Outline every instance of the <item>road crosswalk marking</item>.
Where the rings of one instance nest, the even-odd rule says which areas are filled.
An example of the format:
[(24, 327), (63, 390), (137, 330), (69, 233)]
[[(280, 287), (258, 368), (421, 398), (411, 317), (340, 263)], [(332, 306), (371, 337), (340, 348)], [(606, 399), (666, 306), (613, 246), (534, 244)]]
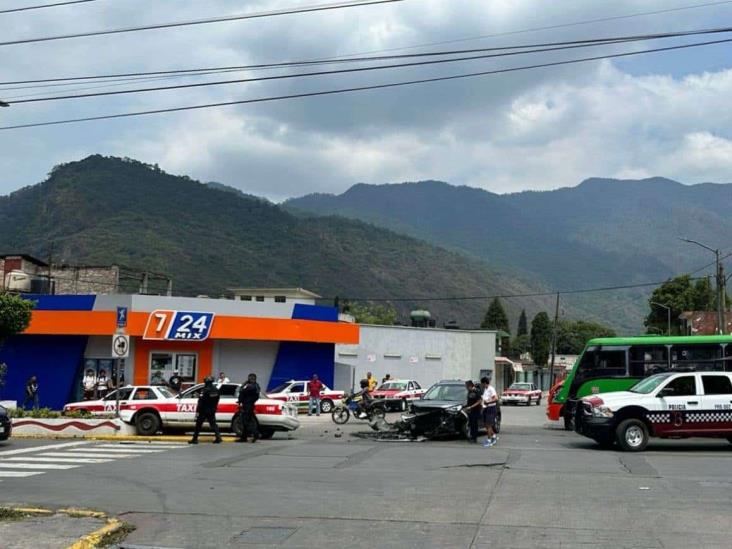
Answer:
[(78, 442), (51, 444), (0, 452), (0, 482), (10, 479), (21, 479), (51, 472), (77, 469), (86, 466), (111, 462), (115, 460), (136, 458), (161, 454), (174, 450), (185, 448), (188, 445), (171, 443), (154, 444), (148, 443), (110, 443), (102, 444), (91, 441), (82, 441)]

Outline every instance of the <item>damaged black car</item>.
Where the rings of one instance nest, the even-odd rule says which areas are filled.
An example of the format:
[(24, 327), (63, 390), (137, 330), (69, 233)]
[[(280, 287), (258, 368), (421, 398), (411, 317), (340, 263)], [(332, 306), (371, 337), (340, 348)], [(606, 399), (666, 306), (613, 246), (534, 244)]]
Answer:
[[(439, 438), (458, 435), (467, 438), (468, 424), (467, 414), (463, 410), (466, 403), (467, 391), (464, 381), (456, 380), (437, 382), (427, 391), (421, 399), (413, 402), (408, 412), (403, 415), (396, 428), (403, 432), (408, 432), (411, 437)], [(500, 433), (501, 417), (501, 411), (499, 402), (496, 417), (495, 431)], [(484, 426), (481, 418), (479, 428), (483, 430)]]

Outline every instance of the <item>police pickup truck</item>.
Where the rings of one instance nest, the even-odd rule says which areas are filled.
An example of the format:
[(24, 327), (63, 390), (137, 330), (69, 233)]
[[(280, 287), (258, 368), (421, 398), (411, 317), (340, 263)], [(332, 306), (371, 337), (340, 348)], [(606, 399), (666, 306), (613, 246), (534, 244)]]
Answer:
[(644, 379), (626, 391), (598, 394), (585, 397), (579, 402), (574, 429), (579, 433), (593, 439), (603, 446), (610, 447), (617, 443), (623, 451), (641, 451), (646, 448), (650, 437), (671, 438), (706, 437), (725, 438), (732, 443), (732, 373), (718, 372), (692, 372), (678, 373), (668, 372), (654, 375)]

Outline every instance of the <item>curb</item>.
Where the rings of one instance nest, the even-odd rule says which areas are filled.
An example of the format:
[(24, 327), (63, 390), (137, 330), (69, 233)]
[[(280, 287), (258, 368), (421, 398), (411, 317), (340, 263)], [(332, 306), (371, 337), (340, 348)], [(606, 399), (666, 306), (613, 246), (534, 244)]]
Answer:
[(49, 509), (34, 507), (17, 507), (0, 505), (0, 508), (4, 508), (10, 510), (30, 515), (45, 515), (49, 516), (58, 513), (77, 518), (82, 517), (86, 517), (102, 519), (106, 521), (105, 525), (91, 533), (83, 536), (66, 549), (94, 549), (108, 536), (116, 533), (125, 526), (125, 523), (116, 518), (109, 517), (103, 512), (90, 510), (70, 508), (66, 508), (55, 511)]

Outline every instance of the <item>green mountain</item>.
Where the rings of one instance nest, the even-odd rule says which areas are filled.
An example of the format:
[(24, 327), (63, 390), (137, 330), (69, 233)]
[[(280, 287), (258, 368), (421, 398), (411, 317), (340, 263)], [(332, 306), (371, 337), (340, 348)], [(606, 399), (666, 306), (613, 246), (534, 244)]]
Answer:
[[(732, 185), (701, 184), (688, 186), (662, 177), (641, 180), (588, 179), (576, 187), (544, 192), (528, 192), (500, 195), (469, 187), (457, 187), (438, 181), (381, 185), (357, 184), (341, 195), (314, 194), (288, 201), (285, 206), (293, 212), (310, 215), (335, 215), (362, 220), (469, 254), (504, 269), (514, 269), (525, 278), (557, 290), (568, 290), (639, 283), (660, 280), (682, 272), (696, 270), (714, 258), (710, 253), (679, 240), (683, 236), (724, 248), (732, 245), (732, 220), (727, 213), (732, 205)], [(644, 298), (650, 290), (634, 290), (563, 296), (562, 301), (575, 310), (626, 332), (638, 330), (646, 308)]]
[[(187, 295), (205, 294), (215, 296), (225, 294), (227, 288), (239, 286), (302, 286), (329, 298), (468, 296), (536, 292), (537, 286), (498, 272), (485, 263), (373, 225), (336, 217), (300, 218), (267, 201), (164, 172), (158, 168), (128, 159), (95, 156), (55, 167), (46, 181), (0, 198), (0, 252), (23, 252), (45, 258), (52, 248), (54, 260), (71, 263), (104, 264), (114, 263), (172, 275), (175, 293)], [(463, 327), (477, 327), (488, 303), (481, 300), (455, 301), (395, 301), (402, 315), (418, 305), (428, 307), (441, 322), (456, 320)], [(547, 306), (546, 300), (531, 298), (527, 303), (506, 305), (515, 318), (523, 305), (531, 313)]]

